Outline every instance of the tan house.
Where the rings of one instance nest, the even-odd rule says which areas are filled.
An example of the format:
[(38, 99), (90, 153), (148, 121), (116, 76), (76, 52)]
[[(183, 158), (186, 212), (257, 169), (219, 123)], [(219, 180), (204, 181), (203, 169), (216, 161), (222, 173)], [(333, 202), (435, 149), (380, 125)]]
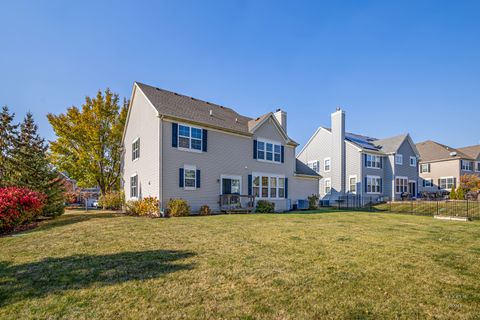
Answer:
[(169, 199), (180, 198), (187, 200), (193, 211), (198, 211), (202, 205), (207, 205), (214, 211), (221, 210), (221, 199), (228, 195), (241, 195), (258, 200), (264, 199), (274, 203), (277, 211), (289, 210), (305, 202), (308, 196), (317, 192), (319, 175), (295, 158), (295, 151), (298, 144), (289, 137), (287, 129), (287, 113), (280, 109), (255, 118), (246, 117), (230, 108), (140, 83), (135, 82), (129, 107), (126, 125), (123, 137), (122, 184), (127, 200), (151, 196), (159, 198), (163, 210)]
[(458, 186), (461, 175), (473, 174), (480, 175), (480, 145), (471, 146), (462, 148), (454, 148), (429, 140), (416, 145), (421, 157), (419, 168), (420, 182), (419, 190), (426, 192), (448, 191)]

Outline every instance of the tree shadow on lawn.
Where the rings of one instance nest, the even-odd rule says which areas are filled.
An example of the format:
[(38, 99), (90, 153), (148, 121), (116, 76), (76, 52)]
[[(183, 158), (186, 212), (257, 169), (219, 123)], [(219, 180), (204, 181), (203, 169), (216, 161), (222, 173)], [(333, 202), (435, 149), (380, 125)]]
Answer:
[(152, 250), (153, 251), (129, 252), (95, 256), (83, 255), (55, 258), (46, 258), (40, 261), (17, 265), (4, 261), (0, 261), (0, 307), (4, 305), (25, 299), (41, 297), (53, 293), (59, 293), (66, 290), (87, 288), (94, 285), (105, 286), (112, 285), (133, 280), (141, 280), (157, 278), (170, 273), (183, 270), (191, 270), (195, 266), (191, 263), (179, 263), (177, 262), (195, 256), (195, 253), (186, 251)]

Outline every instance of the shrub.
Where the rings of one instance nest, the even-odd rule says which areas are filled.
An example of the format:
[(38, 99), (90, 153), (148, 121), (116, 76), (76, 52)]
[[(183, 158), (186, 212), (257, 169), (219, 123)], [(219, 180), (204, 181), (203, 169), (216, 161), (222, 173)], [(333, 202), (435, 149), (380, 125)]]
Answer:
[(211, 214), (211, 210), (209, 206), (207, 205), (202, 205), (200, 208), (200, 212), (199, 210), (200, 215), (209, 215)]
[(456, 195), (455, 188), (452, 187), (449, 195), (449, 198), (453, 200), (456, 199)]
[(190, 207), (185, 199), (170, 199), (167, 208), (169, 216), (175, 217), (188, 216), (190, 213)]
[(118, 192), (109, 192), (104, 195), (101, 195), (99, 199), (99, 206), (105, 209), (117, 210), (121, 209), (125, 202), (124, 194), (125, 193), (121, 192), (116, 191)]
[(309, 209), (311, 210), (318, 209), (318, 204), (319, 196), (314, 194), (312, 194), (312, 195), (308, 197)]
[(456, 198), (459, 200), (464, 200), (465, 198), (465, 194), (464, 190), (462, 186), (459, 186), (456, 192)]
[(274, 212), (275, 206), (276, 205), (272, 202), (271, 202), (264, 200), (259, 200), (257, 203), (256, 212), (259, 213), (270, 213)]
[(159, 200), (155, 197), (147, 197), (140, 200), (131, 200), (127, 202), (125, 206), (126, 208), (126, 212), (133, 215), (142, 216), (146, 216), (159, 217)]
[(32, 191), (26, 188), (10, 187), (6, 187), (4, 188), (0, 188), (0, 230), (3, 231), (10, 230), (19, 225), (33, 221), (38, 215), (40, 215), (45, 204), (46, 196), (41, 193)]

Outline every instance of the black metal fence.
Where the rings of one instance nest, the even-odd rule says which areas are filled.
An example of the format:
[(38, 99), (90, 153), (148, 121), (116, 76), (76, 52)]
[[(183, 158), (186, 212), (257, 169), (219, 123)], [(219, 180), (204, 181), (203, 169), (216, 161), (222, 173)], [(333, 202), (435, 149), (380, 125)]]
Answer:
[(402, 201), (389, 201), (381, 197), (365, 197), (352, 195), (342, 197), (336, 202), (331, 204), (332, 208), (347, 210), (376, 211), (431, 216), (436, 215), (466, 217), (472, 219), (480, 219), (480, 201), (476, 200), (436, 200), (422, 199)]

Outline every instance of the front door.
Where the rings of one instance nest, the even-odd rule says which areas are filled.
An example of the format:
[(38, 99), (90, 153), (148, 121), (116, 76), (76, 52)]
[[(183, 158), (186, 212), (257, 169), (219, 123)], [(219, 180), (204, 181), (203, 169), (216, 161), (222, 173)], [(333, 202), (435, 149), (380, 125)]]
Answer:
[(409, 184), (409, 192), (411, 197), (416, 197), (416, 182), (410, 181)]

